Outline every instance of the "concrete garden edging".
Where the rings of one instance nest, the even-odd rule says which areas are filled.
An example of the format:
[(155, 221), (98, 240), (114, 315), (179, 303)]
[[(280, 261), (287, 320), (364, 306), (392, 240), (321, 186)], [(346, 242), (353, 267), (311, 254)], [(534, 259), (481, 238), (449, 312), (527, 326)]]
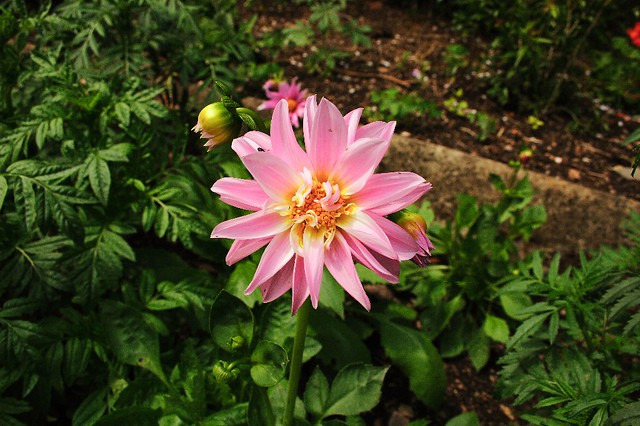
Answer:
[[(535, 232), (530, 243), (533, 247), (565, 253), (576, 253), (580, 250), (596, 248), (603, 244), (614, 246), (625, 242), (625, 235), (622, 226), (631, 211), (640, 211), (640, 202), (626, 197), (618, 196), (531, 171), (527, 171), (535, 191), (534, 204), (542, 203), (546, 207), (548, 218), (547, 223)], [(434, 187), (423, 199), (430, 201), (437, 219), (453, 219), (457, 204), (457, 193), (467, 193), (484, 202), (495, 202), (499, 195), (488, 180), (491, 172), (506, 178), (511, 175), (512, 169), (503, 163), (452, 149), (426, 141), (399, 135), (395, 135), (390, 148), (382, 162), (382, 170), (408, 170), (416, 172), (432, 183)]]

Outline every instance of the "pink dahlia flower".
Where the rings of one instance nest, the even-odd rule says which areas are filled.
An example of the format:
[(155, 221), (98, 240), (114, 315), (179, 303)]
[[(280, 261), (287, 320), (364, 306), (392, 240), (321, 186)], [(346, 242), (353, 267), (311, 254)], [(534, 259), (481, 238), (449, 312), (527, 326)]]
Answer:
[(268, 80), (263, 86), (268, 100), (264, 101), (257, 109), (259, 110), (274, 109), (282, 99), (286, 100), (288, 108), (288, 116), (292, 125), (299, 128), (299, 119), (303, 117), (305, 105), (305, 100), (307, 96), (307, 90), (302, 90), (301, 84), (297, 84), (295, 77), (290, 83), (284, 82), (277, 83), (273, 80)]
[(298, 144), (290, 122), (287, 100), (280, 100), (273, 113), (270, 135), (254, 130), (233, 141), (232, 146), (255, 180), (226, 177), (217, 181), (211, 189), (227, 204), (254, 212), (222, 223), (213, 229), (211, 237), (235, 239), (225, 261), (230, 265), (266, 246), (253, 279), (245, 291), (246, 295), (260, 287), (264, 302), (272, 301), (291, 289), (293, 314), (309, 296), (313, 307), (317, 307), (324, 265), (344, 290), (366, 308), (370, 310), (370, 303), (355, 269), (355, 260), (390, 282), (398, 283), (399, 261), (412, 259), (423, 250), (409, 232), (385, 217), (418, 200), (432, 186), (413, 172), (373, 173), (390, 145), (396, 122), (374, 122), (358, 128), (362, 109), (356, 109), (343, 117), (334, 104), (323, 98), (318, 105), (314, 95), (306, 100), (303, 129), (306, 152)]

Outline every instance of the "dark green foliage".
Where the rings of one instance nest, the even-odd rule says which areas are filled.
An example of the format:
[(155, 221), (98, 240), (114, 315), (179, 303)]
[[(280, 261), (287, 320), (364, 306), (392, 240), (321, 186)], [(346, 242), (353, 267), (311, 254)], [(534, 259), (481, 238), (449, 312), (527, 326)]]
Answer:
[[(508, 278), (500, 291), (504, 294), (516, 289), (527, 292), (534, 302), (519, 312), (519, 319), (524, 320), (507, 343), (507, 354), (499, 361), (503, 364), (500, 383), (502, 396), (516, 396), (515, 404), (519, 404), (533, 399), (536, 408), (522, 418), (534, 424), (547, 424), (549, 418), (560, 424), (583, 424), (604, 425), (607, 420), (633, 400), (640, 387), (640, 371), (633, 357), (640, 349), (640, 332), (638, 311), (640, 288), (640, 279), (638, 275), (639, 257), (628, 257), (628, 250), (638, 251), (637, 244), (633, 249), (606, 250), (590, 259), (582, 255), (579, 267), (569, 267), (562, 274), (559, 270), (559, 256), (554, 257), (546, 272), (538, 252), (520, 267), (521, 276)], [(637, 213), (630, 228), (636, 235), (639, 226)]]
[(524, 110), (542, 113), (554, 110), (567, 110), (575, 114), (585, 112), (579, 108), (581, 102), (596, 98), (619, 107), (637, 106), (639, 99), (637, 89), (640, 76), (637, 71), (638, 51), (628, 40), (626, 30), (635, 24), (639, 11), (637, 2), (602, 0), (595, 1), (553, 2), (533, 0), (504, 1), (496, 0), (457, 0), (441, 3), (452, 16), (455, 26), (465, 35), (483, 35), (491, 44), (491, 49), (486, 55), (489, 93), (500, 102), (515, 105)]

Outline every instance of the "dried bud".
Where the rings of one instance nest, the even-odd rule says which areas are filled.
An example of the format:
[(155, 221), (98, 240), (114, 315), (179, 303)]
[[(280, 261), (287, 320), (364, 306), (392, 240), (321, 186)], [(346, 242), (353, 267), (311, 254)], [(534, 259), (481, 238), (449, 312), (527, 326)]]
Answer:
[(419, 251), (411, 260), (419, 266), (423, 267), (429, 262), (429, 258), (431, 255), (431, 250), (435, 248), (425, 233), (427, 228), (425, 219), (421, 215), (405, 210), (400, 212), (397, 224), (407, 231), (414, 239), (418, 243)]
[(217, 145), (231, 142), (234, 138), (238, 137), (241, 128), (242, 122), (238, 115), (229, 111), (222, 102), (217, 102), (208, 105), (202, 109), (198, 116), (198, 122), (191, 130), (201, 133), (201, 138), (209, 138), (205, 145), (209, 151)]

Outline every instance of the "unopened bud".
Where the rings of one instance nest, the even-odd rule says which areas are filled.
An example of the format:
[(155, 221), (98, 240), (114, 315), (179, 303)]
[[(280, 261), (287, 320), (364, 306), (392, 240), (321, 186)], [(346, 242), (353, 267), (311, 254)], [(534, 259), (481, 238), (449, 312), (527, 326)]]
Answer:
[(417, 243), (419, 250), (411, 260), (419, 266), (423, 267), (429, 262), (429, 258), (431, 255), (431, 250), (435, 248), (426, 234), (427, 227), (425, 219), (421, 215), (404, 210), (399, 213), (399, 217), (397, 220), (397, 224), (407, 231)]
[(205, 144), (209, 151), (217, 145), (231, 142), (234, 138), (238, 137), (242, 125), (242, 121), (238, 115), (230, 111), (225, 106), (222, 102), (217, 102), (208, 105), (202, 109), (198, 116), (198, 122), (191, 130), (201, 133), (201, 138), (207, 138), (208, 140)]
[(529, 161), (533, 155), (533, 151), (529, 148), (525, 148), (519, 151), (519, 160), (522, 165), (526, 165)]
[(216, 380), (221, 383), (229, 383), (237, 378), (240, 370), (232, 363), (229, 363), (221, 360), (213, 365), (212, 370), (214, 376)]

